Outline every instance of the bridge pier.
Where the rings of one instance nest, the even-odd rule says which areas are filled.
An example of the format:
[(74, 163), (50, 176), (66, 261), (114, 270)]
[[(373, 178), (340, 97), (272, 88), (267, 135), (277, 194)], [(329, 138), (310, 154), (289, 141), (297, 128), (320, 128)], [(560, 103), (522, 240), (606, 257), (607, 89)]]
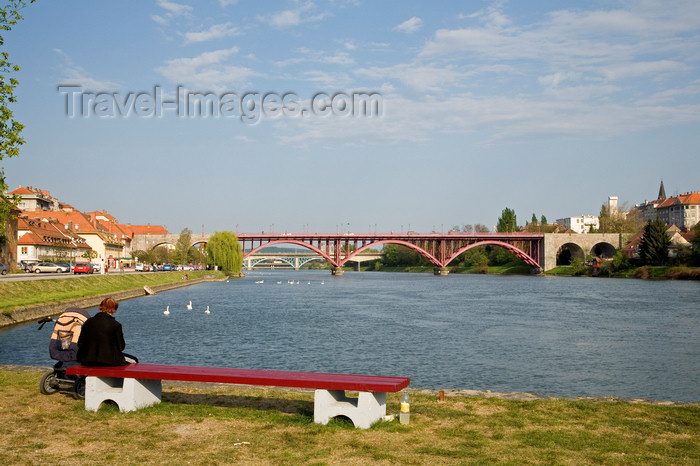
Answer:
[(448, 267), (435, 267), (434, 270), (434, 275), (445, 276), (449, 275), (449, 271)]
[(333, 267), (331, 271), (332, 275), (337, 276), (342, 276), (343, 274), (343, 267)]

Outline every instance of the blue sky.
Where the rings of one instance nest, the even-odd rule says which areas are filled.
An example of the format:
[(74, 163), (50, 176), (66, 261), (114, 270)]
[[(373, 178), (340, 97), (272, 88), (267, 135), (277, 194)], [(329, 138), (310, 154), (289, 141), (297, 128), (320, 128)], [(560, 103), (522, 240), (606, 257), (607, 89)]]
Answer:
[[(543, 214), (551, 221), (559, 217), (597, 213), (610, 194), (631, 205), (655, 197), (662, 177), (668, 194), (698, 190), (700, 169), (700, 2), (680, 0), (672, 3), (654, 0), (569, 2), (565, 1), (324, 1), (83, 1), (61, 2), (41, 0), (23, 10), (25, 19), (5, 35), (5, 48), (20, 67), (15, 116), (26, 126), (21, 156), (1, 161), (11, 188), (26, 184), (42, 188), (83, 211), (106, 210), (123, 222), (163, 224), (169, 229), (263, 231), (336, 231), (341, 224), (353, 231), (428, 231), (466, 223), (494, 224), (505, 206), (515, 209), (520, 223)], [(178, 116), (172, 105), (159, 112), (123, 112), (114, 102), (131, 105), (138, 94), (160, 93), (162, 100), (174, 102), (180, 85), (183, 92), (209, 92), (218, 106), (226, 96), (250, 96), (254, 121), (231, 114)], [(317, 94), (374, 94), (379, 100), (380, 115), (346, 114), (342, 98), (335, 112), (301, 113)], [(59, 92), (59, 85), (70, 85), (88, 103), (71, 117), (66, 116), (66, 92)], [(272, 101), (263, 115), (261, 96), (290, 94), (297, 112), (284, 113)], [(145, 97), (145, 110), (159, 106), (157, 99)]]

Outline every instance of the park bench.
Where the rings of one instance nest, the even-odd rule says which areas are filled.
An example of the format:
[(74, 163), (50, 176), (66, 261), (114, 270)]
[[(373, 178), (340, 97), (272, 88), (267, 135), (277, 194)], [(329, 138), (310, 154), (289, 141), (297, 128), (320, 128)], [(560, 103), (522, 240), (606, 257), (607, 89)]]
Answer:
[[(409, 386), (410, 379), (406, 377), (393, 377), (323, 373), (189, 366), (162, 365), (137, 363), (116, 367), (97, 367), (75, 366), (66, 369), (69, 375), (86, 376), (85, 397), (85, 410), (97, 411), (102, 403), (109, 400), (117, 404), (121, 411), (132, 411), (161, 402), (162, 380), (222, 383), (315, 389), (314, 402), (314, 422), (324, 424), (336, 416), (346, 416), (359, 428), (366, 428), (386, 415), (386, 403), (387, 393), (397, 392)], [(346, 396), (345, 391), (359, 392), (357, 398)]]

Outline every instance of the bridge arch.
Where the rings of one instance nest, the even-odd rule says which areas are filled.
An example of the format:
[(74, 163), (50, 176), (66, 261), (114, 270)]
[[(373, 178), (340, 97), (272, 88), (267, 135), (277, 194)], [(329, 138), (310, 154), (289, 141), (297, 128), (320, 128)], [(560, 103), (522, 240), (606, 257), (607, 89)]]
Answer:
[(277, 244), (293, 244), (301, 246), (313, 251), (321, 256), (333, 265), (338, 266), (342, 264), (336, 264), (332, 257), (331, 257), (319, 248), (308, 243), (299, 240), (289, 239), (280, 239), (268, 242), (254, 248), (247, 253), (244, 253), (244, 259), (250, 255), (255, 253), (269, 246)]
[(389, 239), (385, 240), (381, 240), (370, 243), (358, 248), (341, 261), (341, 265), (345, 264), (348, 261), (352, 260), (353, 257), (370, 248), (382, 244), (395, 244), (407, 247), (417, 252), (427, 259), (436, 266), (441, 266), (440, 261), (432, 255), (422, 248), (412, 243), (406, 241), (393, 239)]
[(612, 258), (616, 252), (616, 248), (611, 244), (607, 242), (599, 242), (594, 245), (589, 253), (593, 256), (601, 258)]
[(174, 244), (168, 241), (160, 241), (153, 245), (148, 247), (148, 249), (152, 251), (156, 249), (158, 247), (165, 246), (170, 248), (174, 248), (175, 246)]
[(513, 253), (533, 268), (540, 268), (540, 264), (521, 249), (509, 243), (496, 240), (486, 240), (471, 244), (459, 249), (451, 256), (450, 256), (446, 262), (448, 264), (458, 257), (461, 254), (475, 247), (489, 245), (500, 246)]
[(560, 246), (556, 253), (557, 261), (557, 265), (569, 265), (572, 259), (577, 259), (585, 262), (586, 254), (583, 248), (575, 243), (571, 242), (567, 242)]

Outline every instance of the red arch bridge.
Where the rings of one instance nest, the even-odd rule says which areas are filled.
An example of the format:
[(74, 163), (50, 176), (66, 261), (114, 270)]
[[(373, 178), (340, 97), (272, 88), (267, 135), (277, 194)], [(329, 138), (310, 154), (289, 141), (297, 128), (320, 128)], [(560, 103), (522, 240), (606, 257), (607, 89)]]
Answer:
[[(449, 263), (461, 253), (473, 247), (484, 245), (495, 245), (510, 250), (532, 267), (534, 271), (549, 270), (556, 266), (557, 253), (567, 248), (573, 256), (582, 260), (588, 255), (611, 258), (617, 248), (622, 247), (622, 234), (591, 233), (587, 234), (563, 233), (360, 233), (239, 233), (238, 237), (244, 252), (244, 260), (266, 247), (277, 244), (296, 244), (311, 250), (332, 264), (334, 273), (341, 274), (343, 265), (349, 261), (359, 261), (363, 258), (358, 256), (370, 248), (389, 243), (403, 245), (420, 253), (434, 264), (436, 273), (447, 274)], [(151, 250), (159, 246), (174, 245), (178, 242), (179, 234), (160, 235), (135, 235), (132, 242), (132, 250)], [(191, 234), (191, 246), (206, 244), (212, 234)]]
[(244, 252), (244, 260), (269, 246), (280, 244), (293, 244), (305, 247), (327, 260), (333, 266), (332, 273), (336, 275), (342, 275), (344, 265), (371, 248), (386, 244), (398, 244), (416, 251), (435, 265), (435, 274), (445, 275), (449, 273), (448, 264), (465, 251), (477, 246), (490, 245), (502, 247), (510, 251), (527, 263), (535, 271), (541, 271), (544, 264), (544, 252), (543, 248), (545, 233), (419, 233), (298, 233), (239, 233), (238, 238)]

